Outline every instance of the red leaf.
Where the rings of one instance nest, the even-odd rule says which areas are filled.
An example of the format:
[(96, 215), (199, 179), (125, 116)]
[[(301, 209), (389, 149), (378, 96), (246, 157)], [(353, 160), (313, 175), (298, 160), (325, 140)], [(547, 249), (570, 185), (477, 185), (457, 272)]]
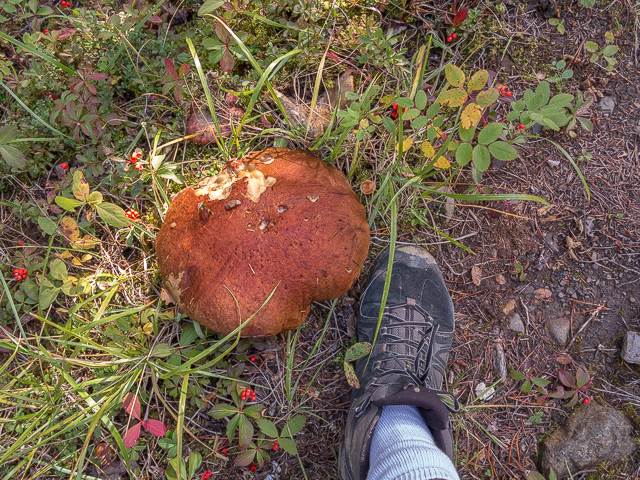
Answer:
[(156, 24), (158, 24), (162, 23), (162, 18), (157, 15), (153, 15), (149, 18), (149, 22)]
[(220, 60), (219, 65), (220, 63), (220, 67), (224, 72), (229, 73), (233, 70), (235, 63), (233, 56), (229, 51), (228, 49), (227, 49)]
[(577, 388), (574, 381), (574, 378), (570, 373), (563, 369), (559, 369), (558, 374), (558, 379), (566, 386), (575, 389)]
[(215, 32), (217, 36), (222, 43), (227, 43), (227, 42), (231, 37), (231, 36), (228, 31), (225, 27), (224, 25), (226, 25), (221, 21), (217, 21), (215, 28)]
[(67, 38), (73, 35), (76, 31), (76, 29), (72, 29), (64, 28), (58, 32), (61, 32), (57, 38), (58, 40), (62, 40)]
[(152, 419), (141, 422), (143, 427), (154, 435), (157, 436), (164, 436), (166, 432), (166, 429), (163, 423), (158, 420)]
[(137, 397), (134, 393), (129, 392), (123, 400), (123, 405), (125, 408), (126, 412), (133, 416), (135, 419), (141, 420), (140, 414), (141, 408), (140, 402)]
[(92, 73), (88, 78), (88, 80), (104, 80), (108, 79), (108, 75), (104, 73)]
[(577, 370), (576, 377), (576, 384), (578, 389), (585, 390), (588, 388), (591, 382), (591, 378), (589, 372), (583, 366), (579, 366)]
[(134, 426), (128, 429), (123, 437), (123, 440), (125, 448), (130, 448), (135, 445), (140, 435), (140, 422)]
[(166, 74), (172, 77), (177, 80), (179, 79), (178, 73), (176, 72), (175, 67), (174, 61), (168, 58), (165, 58), (165, 70)]
[(188, 74), (190, 70), (190, 64), (186, 63), (185, 63), (181, 65), (178, 71), (179, 77), (182, 78)]
[(466, 18), (468, 13), (469, 7), (465, 7), (457, 11), (454, 16), (453, 21), (453, 25), (457, 25), (463, 22)]

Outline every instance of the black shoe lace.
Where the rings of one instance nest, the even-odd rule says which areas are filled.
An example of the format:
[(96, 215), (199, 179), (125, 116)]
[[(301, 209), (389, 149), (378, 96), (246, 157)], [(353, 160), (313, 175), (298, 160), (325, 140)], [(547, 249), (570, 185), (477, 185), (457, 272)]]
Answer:
[[(385, 308), (385, 316), (389, 317), (390, 323), (387, 328), (402, 326), (410, 326), (413, 322), (407, 319), (408, 315), (402, 318), (392, 314), (391, 309), (403, 308), (416, 311), (428, 319), (427, 326), (418, 343), (414, 360), (413, 371), (406, 368), (405, 364), (392, 352), (386, 352), (401, 368), (386, 370), (384, 374), (386, 378), (390, 376), (407, 376), (412, 381), (408, 383), (402, 382), (394, 382), (390, 384), (402, 384), (403, 389), (413, 385), (427, 388), (441, 397), (445, 397), (442, 402), (450, 412), (457, 413), (460, 409), (459, 402), (453, 394), (442, 390), (435, 389), (428, 385), (427, 379), (433, 354), (434, 341), (439, 329), (439, 325), (435, 323), (429, 313), (416, 305), (403, 305)], [(363, 413), (369, 405), (372, 392), (377, 387), (389, 385), (389, 382), (377, 383), (375, 378), (365, 389), (368, 393), (360, 406), (355, 408), (359, 415)], [(420, 354), (426, 345), (424, 370), (420, 372)], [(388, 344), (405, 343), (406, 339), (397, 339), (387, 342)]]

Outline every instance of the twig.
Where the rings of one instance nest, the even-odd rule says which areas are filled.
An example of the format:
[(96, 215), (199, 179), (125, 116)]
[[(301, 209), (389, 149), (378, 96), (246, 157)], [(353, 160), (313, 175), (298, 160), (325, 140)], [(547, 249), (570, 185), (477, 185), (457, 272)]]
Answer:
[(591, 315), (587, 321), (583, 324), (572, 338), (566, 348), (568, 350), (570, 349), (575, 342), (578, 336), (585, 330), (588, 325), (597, 315), (601, 310), (605, 308), (604, 305), (600, 305)]

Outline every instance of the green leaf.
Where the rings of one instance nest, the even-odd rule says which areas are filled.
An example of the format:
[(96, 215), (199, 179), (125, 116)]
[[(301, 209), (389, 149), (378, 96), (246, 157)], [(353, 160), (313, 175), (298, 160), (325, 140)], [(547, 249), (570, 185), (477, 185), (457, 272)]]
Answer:
[(440, 108), (440, 104), (437, 100), (428, 108), (427, 112), (427, 116), (429, 119), (433, 119), (436, 115), (438, 115)]
[(439, 95), (438, 100), (441, 104), (450, 106), (451, 107), (458, 107), (464, 104), (468, 97), (466, 92), (460, 88), (454, 88), (444, 92)]
[(419, 116), (411, 122), (411, 128), (415, 130), (418, 130), (426, 126), (428, 122), (428, 119), (424, 116)]
[[(536, 95), (542, 95), (542, 99), (541, 106), (545, 105), (548, 103), (550, 96), (550, 86), (548, 82), (544, 81), (540, 83), (536, 89)], [(533, 110), (534, 108), (529, 107)]]
[(202, 457), (200, 453), (196, 450), (192, 450), (189, 455), (188, 464), (189, 474), (189, 478), (192, 479), (195, 475), (197, 470), (200, 466), (202, 462)]
[(381, 116), (383, 126), (388, 133), (392, 134), (394, 133), (396, 129), (396, 125), (394, 121), (390, 117), (386, 116)]
[(179, 342), (179, 347), (185, 347), (191, 345), (198, 337), (197, 333), (194, 326), (193, 322), (184, 326), (180, 335)]
[(579, 390), (580, 389), (589, 383), (591, 379), (589, 372), (584, 367), (580, 366), (579, 366), (576, 373), (576, 386)]
[(515, 370), (511, 370), (510, 373), (510, 375), (514, 380), (521, 381), (526, 379), (526, 375), (522, 374), (522, 373)]
[(273, 438), (278, 438), (278, 430), (274, 424), (270, 420), (264, 419), (257, 419), (256, 422), (260, 430), (267, 436)]
[(551, 383), (549, 380), (541, 378), (532, 378), (531, 380), (534, 385), (541, 387), (545, 387)]
[(239, 445), (242, 450), (248, 449), (254, 434), (254, 428), (252, 424), (246, 416), (241, 415), (239, 420), (238, 429), (238, 441)]
[(422, 109), (426, 108), (427, 102), (427, 97), (426, 93), (422, 90), (419, 90), (416, 94), (414, 99), (415, 107), (419, 109), (420, 110), (424, 110)]
[(396, 100), (398, 107), (404, 108), (406, 109), (413, 108), (414, 104), (412, 100), (409, 98), (405, 97), (401, 97)]
[(445, 66), (445, 76), (447, 80), (452, 86), (457, 87), (462, 87), (465, 81), (465, 75), (463, 71), (458, 67), (450, 63)]
[(497, 141), (490, 144), (488, 148), (492, 156), (497, 159), (503, 161), (511, 161), (517, 158), (518, 154), (517, 150), (513, 146), (508, 143), (501, 141)]
[(570, 94), (560, 94), (553, 96), (550, 100), (548, 104), (550, 106), (561, 107), (565, 107), (569, 106), (574, 99), (574, 96)]
[(544, 476), (537, 472), (530, 472), (528, 476), (527, 475), (527, 480), (546, 480)]
[(283, 430), (284, 434), (289, 435), (293, 435), (301, 431), (304, 427), (306, 423), (306, 416), (302, 415), (296, 415), (288, 420)]
[(212, 416), (216, 419), (220, 419), (236, 414), (238, 410), (235, 406), (226, 404), (218, 404), (213, 407), (209, 413)]
[(286, 438), (280, 438), (278, 442), (279, 446), (284, 450), (291, 455), (297, 455), (298, 452), (297, 447), (295, 443), (292, 439)]
[(254, 404), (252, 405), (246, 406), (243, 408), (243, 412), (249, 417), (257, 419), (262, 418), (263, 413), (265, 409), (264, 405), (258, 404)]
[(115, 227), (124, 227), (129, 225), (129, 220), (125, 218), (125, 213), (123, 209), (116, 205), (111, 203), (106, 202), (95, 206), (97, 212), (103, 220), (108, 224)]
[(487, 145), (497, 140), (502, 133), (503, 129), (502, 123), (491, 122), (481, 130), (477, 138), (478, 142), (482, 145)]
[(586, 7), (588, 8), (592, 8), (595, 4), (595, 0), (581, 0), (581, 4)]
[(203, 16), (212, 12), (213, 12), (219, 8), (224, 4), (224, 0), (207, 0), (203, 4), (198, 11), (198, 16)]
[(18, 130), (15, 126), (10, 125), (0, 128), (0, 144), (5, 144), (14, 139), (18, 134)]
[(63, 209), (67, 211), (75, 211), (74, 208), (84, 205), (85, 202), (79, 201), (80, 200), (71, 199), (61, 196), (55, 196), (55, 203)]
[(103, 196), (100, 192), (96, 191), (90, 193), (87, 198), (87, 203), (94, 206), (102, 203), (103, 201)]
[(594, 127), (593, 123), (589, 120), (585, 118), (580, 117), (576, 117), (582, 126), (583, 129), (589, 132), (593, 132)]
[(566, 69), (568, 70), (563, 71), (562, 75), (562, 79), (569, 79), (573, 77), (574, 73), (575, 72), (571, 69)]
[(476, 102), (480, 107), (485, 108), (496, 102), (499, 96), (499, 91), (494, 88), (490, 88), (486, 90), (479, 93), (476, 97)]
[(38, 9), (36, 14), (39, 16), (45, 16), (50, 15), (53, 13), (53, 9), (52, 8), (47, 6), (43, 6)]
[(239, 454), (235, 461), (235, 465), (238, 466), (246, 466), (250, 465), (253, 461), (255, 457), (256, 453), (256, 449), (252, 449), (246, 451)]
[(598, 44), (592, 41), (588, 41), (586, 42), (585, 43), (585, 48), (587, 51), (592, 53), (597, 51), (599, 48)]
[(507, 116), (507, 121), (514, 121), (519, 118), (520, 113), (517, 111), (514, 110), (510, 112), (509, 113)]
[(174, 349), (170, 345), (163, 343), (158, 344), (154, 345), (150, 353), (150, 357), (160, 358), (164, 358), (169, 356), (174, 353)]
[(55, 223), (49, 219), (45, 217), (39, 217), (38, 220), (38, 224), (45, 234), (52, 235), (55, 233), (57, 227)]
[(63, 261), (59, 259), (55, 259), (50, 266), (50, 275), (53, 279), (64, 281), (67, 279), (68, 275), (67, 267)]
[(39, 297), (39, 303), (42, 308), (47, 309), (54, 302), (57, 297), (59, 293), (60, 289), (55, 287), (53, 288), (49, 288), (43, 289)]
[(465, 129), (461, 127), (459, 130), (459, 135), (461, 140), (465, 141), (470, 142), (473, 140), (475, 133), (476, 128), (474, 125), (474, 127), (467, 129)]
[(361, 342), (353, 345), (349, 347), (345, 355), (345, 361), (348, 362), (359, 359), (367, 355), (371, 352), (372, 346), (369, 342)]
[(26, 166), (26, 158), (22, 152), (18, 148), (8, 145), (0, 145), (0, 155), (9, 166), (16, 169), (24, 169)]
[(491, 162), (490, 155), (488, 150), (485, 146), (481, 145), (477, 145), (473, 148), (472, 157), (473, 163), (477, 170), (481, 172), (486, 171), (489, 167)]
[(472, 145), (469, 143), (461, 143), (456, 151), (456, 161), (462, 166), (466, 165), (471, 161), (472, 157)]
[(615, 45), (607, 45), (601, 52), (601, 54), (607, 57), (610, 57), (614, 55), (619, 51), (619, 47)]
[(89, 195), (90, 190), (89, 185), (81, 171), (77, 170), (74, 174), (73, 179), (72, 190), (75, 198), (81, 201), (86, 202)]
[(531, 393), (532, 389), (531, 383), (530, 380), (526, 380), (523, 384), (520, 389), (522, 392), (526, 394)]

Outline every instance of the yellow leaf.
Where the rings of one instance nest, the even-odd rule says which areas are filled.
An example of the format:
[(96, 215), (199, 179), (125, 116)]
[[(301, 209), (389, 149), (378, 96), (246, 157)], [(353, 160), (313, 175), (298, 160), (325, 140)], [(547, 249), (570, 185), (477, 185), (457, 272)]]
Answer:
[(99, 245), (100, 245), (101, 241), (95, 237), (90, 235), (86, 235), (82, 238), (78, 238), (77, 240), (71, 242), (71, 244), (77, 248), (84, 249), (92, 249)]
[(442, 156), (437, 159), (437, 160), (434, 165), (438, 168), (443, 170), (445, 169), (449, 169), (451, 165), (450, 164), (449, 160)]
[(76, 257), (75, 256), (72, 260), (72, 264), (76, 266), (81, 266), (82, 264), (82, 262)]
[(434, 127), (436, 131), (437, 134), (437, 138), (442, 138), (444, 135), (442, 131), (439, 127)]
[(61, 219), (60, 224), (61, 229), (63, 234), (68, 240), (72, 242), (79, 238), (79, 228), (77, 224), (73, 218), (66, 216)]
[[(402, 143), (402, 151), (405, 152), (409, 150), (413, 144), (413, 139), (411, 138), (404, 138), (403, 142)], [(397, 148), (398, 152), (400, 150), (400, 146), (398, 143)]]
[(469, 129), (476, 126), (481, 118), (482, 114), (482, 109), (478, 104), (472, 103), (465, 107), (461, 115), (461, 124), (464, 129)]
[(153, 334), (154, 332), (153, 324), (149, 322), (150, 323), (145, 323), (143, 326), (143, 332), (147, 335), (149, 336)]
[(435, 151), (432, 145), (429, 141), (424, 141), (421, 147), (422, 151), (425, 156), (425, 157), (430, 158), (434, 156), (435, 155)]
[(84, 263), (88, 261), (92, 258), (92, 255), (88, 254), (86, 254), (82, 256), (81, 261)]
[(58, 258), (63, 259), (68, 259), (73, 257), (73, 256), (67, 249), (60, 254), (55, 254)]

